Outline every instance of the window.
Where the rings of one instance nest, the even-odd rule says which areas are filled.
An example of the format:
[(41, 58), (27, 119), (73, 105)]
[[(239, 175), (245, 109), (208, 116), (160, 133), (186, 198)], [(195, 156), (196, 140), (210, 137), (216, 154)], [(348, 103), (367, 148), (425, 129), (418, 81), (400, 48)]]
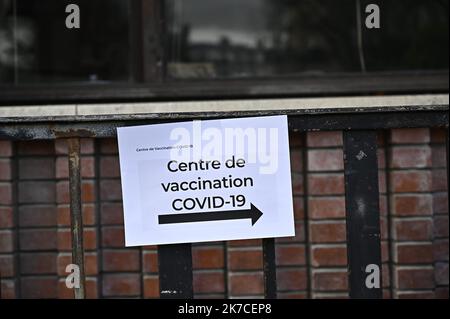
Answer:
[[(448, 0), (378, 0), (381, 12), (381, 29), (369, 29), (365, 27), (365, 6), (375, 1), (361, 0), (91, 0), (0, 0), (0, 103), (29, 99), (30, 101), (72, 98), (79, 99), (142, 99), (208, 96), (299, 95), (372, 93), (391, 90), (448, 91)], [(65, 7), (72, 2), (78, 4), (81, 11), (81, 28), (74, 30), (65, 28)]]

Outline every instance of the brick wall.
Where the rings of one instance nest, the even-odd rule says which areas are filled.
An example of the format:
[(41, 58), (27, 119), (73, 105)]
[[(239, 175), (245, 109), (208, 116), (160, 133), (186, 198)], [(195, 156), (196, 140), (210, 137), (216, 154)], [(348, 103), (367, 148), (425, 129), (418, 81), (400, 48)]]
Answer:
[[(425, 129), (401, 130), (384, 131), (379, 133), (379, 166), (384, 298), (448, 298), (448, 200), (445, 139), (445, 130)], [(0, 141), (0, 264), (1, 298), (72, 298), (73, 294), (65, 285), (65, 268), (71, 259), (71, 249), (67, 157), (67, 149), (63, 140), (53, 141), (19, 142)], [(276, 255), (279, 298), (348, 298), (342, 132), (314, 132), (305, 134), (291, 134), (291, 158), (296, 234), (294, 238), (276, 239)], [(123, 227), (120, 181), (116, 142), (112, 139), (97, 140), (84, 139), (82, 143), (82, 190), (87, 287), (87, 297), (92, 298), (136, 297), (159, 298), (158, 266), (156, 247), (124, 248)], [(261, 240), (239, 241), (193, 244), (194, 289), (196, 298), (224, 298), (263, 297), (263, 281)]]

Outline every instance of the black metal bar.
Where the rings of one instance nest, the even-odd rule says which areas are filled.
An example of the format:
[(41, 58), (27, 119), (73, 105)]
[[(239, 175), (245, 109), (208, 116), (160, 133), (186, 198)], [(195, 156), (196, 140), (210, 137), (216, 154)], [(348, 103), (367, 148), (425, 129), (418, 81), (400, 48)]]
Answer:
[(67, 140), (68, 148), (69, 177), (70, 199), (71, 227), (72, 243), (72, 262), (79, 267), (80, 275), (80, 280), (79, 287), (75, 287), (74, 289), (75, 299), (85, 299), (85, 285), (84, 262), (83, 233), (82, 207), (81, 202), (81, 187), (80, 164), (80, 138), (70, 138)]
[(264, 278), (264, 293), (266, 299), (276, 299), (277, 297), (276, 269), (276, 259), (275, 246), (275, 242), (274, 238), (267, 238), (263, 240), (263, 256)]
[(377, 131), (344, 131), (344, 147), (346, 207), (347, 213), (347, 240), (350, 298), (382, 298), (381, 271), (381, 240), (380, 229), (379, 196), (377, 152)]
[(322, 113), (322, 111), (302, 113), (306, 110), (290, 111), (233, 112), (227, 113), (214, 112), (200, 113), (156, 114), (136, 115), (98, 116), (71, 118), (62, 118), (57, 121), (48, 118), (0, 119), (0, 139), (27, 140), (37, 140), (70, 137), (83, 137), (98, 138), (115, 137), (117, 133), (117, 127), (163, 123), (168, 123), (176, 121), (186, 121), (200, 118), (205, 119), (228, 118), (285, 114), (289, 115), (289, 130), (294, 131), (342, 130), (372, 130), (396, 128), (406, 128), (437, 127), (448, 128), (449, 119), (448, 106), (435, 106), (433, 110), (420, 110), (413, 108), (403, 111), (393, 111), (385, 112), (381, 111), (368, 112), (352, 110), (356, 113), (335, 113), (339, 110), (329, 110), (329, 113)]
[(175, 245), (164, 245), (158, 246), (159, 277), (160, 283), (160, 297), (163, 299), (193, 299), (193, 281), (192, 258), (192, 249), (191, 244), (177, 244)]

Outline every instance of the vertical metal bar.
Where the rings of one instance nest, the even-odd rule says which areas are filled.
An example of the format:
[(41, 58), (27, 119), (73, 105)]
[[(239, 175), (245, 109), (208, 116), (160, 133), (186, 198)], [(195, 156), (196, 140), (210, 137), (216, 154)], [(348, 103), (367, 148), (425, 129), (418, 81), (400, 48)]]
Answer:
[(377, 131), (344, 131), (345, 194), (345, 198), (347, 218), (347, 235), (349, 278), (350, 298), (382, 298), (381, 277), (381, 240), (380, 229), (379, 196), (377, 151)]
[(275, 250), (275, 242), (274, 238), (267, 238), (263, 240), (263, 256), (264, 278), (264, 291), (266, 299), (277, 299), (276, 269)]
[(191, 244), (176, 244), (174, 245), (164, 245), (158, 246), (159, 277), (160, 283), (160, 297), (163, 299), (193, 299), (193, 281), (192, 258), (192, 253)]
[(85, 299), (85, 286), (84, 263), (83, 236), (82, 205), (81, 207), (81, 187), (80, 164), (80, 138), (69, 138), (67, 141), (68, 147), (69, 165), (70, 203), (71, 223), (72, 245), (72, 262), (78, 266), (80, 271), (80, 283), (79, 288), (74, 287), (75, 299)]

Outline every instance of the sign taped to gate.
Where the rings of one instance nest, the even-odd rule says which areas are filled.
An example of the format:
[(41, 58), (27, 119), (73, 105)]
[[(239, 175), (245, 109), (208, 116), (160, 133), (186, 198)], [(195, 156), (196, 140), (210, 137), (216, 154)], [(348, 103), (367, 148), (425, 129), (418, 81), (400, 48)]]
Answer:
[(118, 139), (123, 201), (126, 246), (136, 246), (261, 238), (295, 236), (291, 181), (287, 116), (262, 117), (185, 122), (118, 128)]

